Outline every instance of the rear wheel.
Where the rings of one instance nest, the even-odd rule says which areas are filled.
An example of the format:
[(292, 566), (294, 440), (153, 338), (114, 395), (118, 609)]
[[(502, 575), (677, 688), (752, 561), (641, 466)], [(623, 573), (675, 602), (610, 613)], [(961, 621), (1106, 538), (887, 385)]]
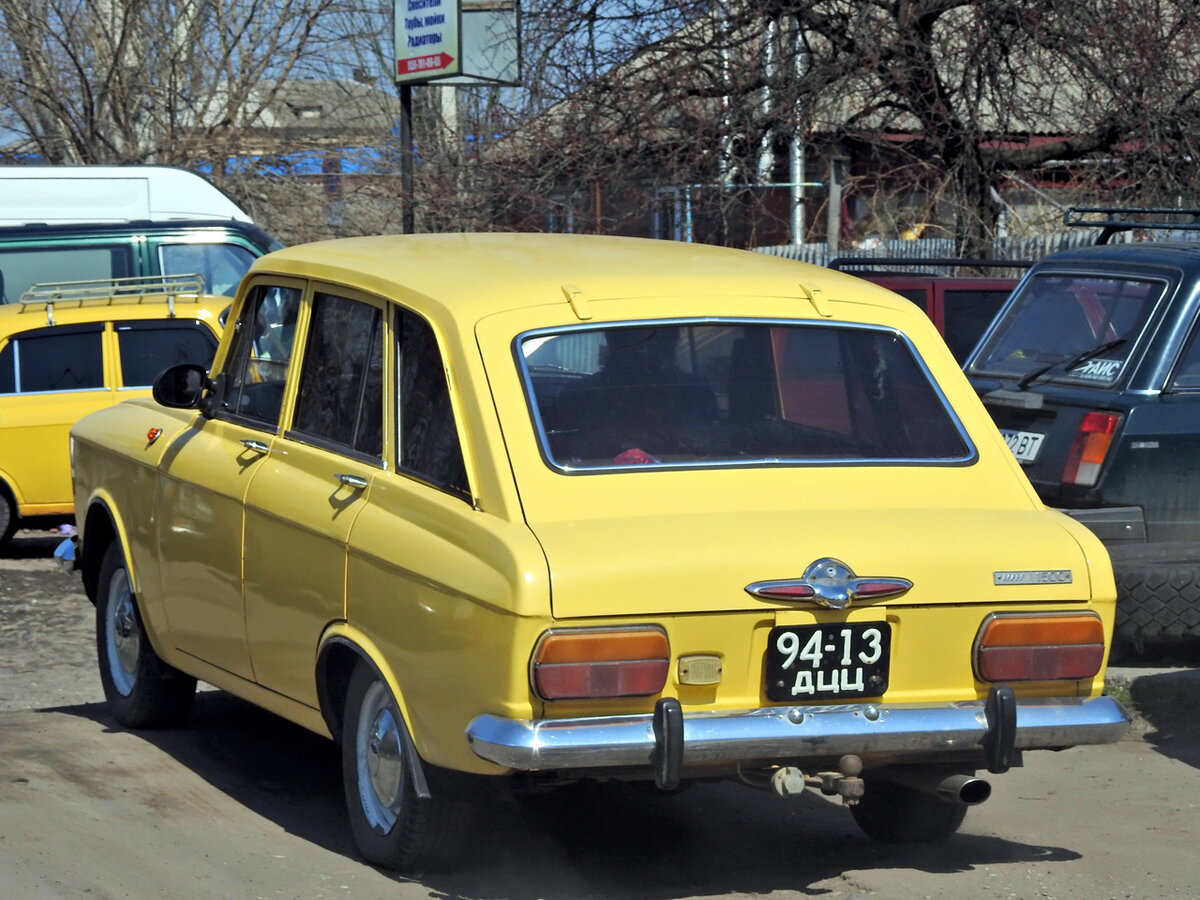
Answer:
[(0, 545), (6, 543), (15, 532), (18, 518), (15, 504), (10, 494), (4, 486), (0, 483)]
[(946, 801), (933, 794), (888, 781), (868, 781), (861, 801), (850, 808), (856, 823), (871, 838), (888, 843), (921, 843), (943, 840), (957, 831), (965, 817), (967, 806)]
[(194, 700), (196, 680), (165, 664), (154, 651), (146, 634), (131, 586), (128, 570), (119, 545), (114, 542), (107, 548), (100, 567), (96, 593), (96, 626), (97, 648), (102, 684), (110, 712), (121, 725), (132, 728), (161, 728), (180, 724), (186, 719)]
[(367, 667), (359, 665), (349, 684), (342, 733), (343, 778), (347, 808), (354, 838), (364, 858), (374, 864), (402, 871), (415, 871), (449, 865), (459, 853), (469, 810), (466, 802), (434, 788), (430, 797), (419, 797), (414, 787), (412, 748), (402, 716), (388, 686)]

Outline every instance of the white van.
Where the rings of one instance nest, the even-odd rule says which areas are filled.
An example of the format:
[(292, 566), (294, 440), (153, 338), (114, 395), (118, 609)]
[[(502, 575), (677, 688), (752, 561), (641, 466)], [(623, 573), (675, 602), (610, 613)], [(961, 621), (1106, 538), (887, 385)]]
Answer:
[(138, 221), (164, 222), (182, 220), (251, 221), (251, 217), (216, 187), (198, 174), (184, 169), (158, 166), (16, 166), (0, 166), (0, 227), (30, 224), (111, 223)]

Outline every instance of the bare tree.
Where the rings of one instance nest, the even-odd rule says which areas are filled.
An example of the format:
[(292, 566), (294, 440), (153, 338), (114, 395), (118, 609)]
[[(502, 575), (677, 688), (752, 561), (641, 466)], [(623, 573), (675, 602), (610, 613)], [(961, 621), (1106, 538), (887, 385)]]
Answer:
[(241, 152), (283, 83), (311, 71), (310, 63), (343, 39), (345, 5), (339, 0), (283, 0), (268, 4), (243, 0), (0, 0), (0, 104), (10, 112), (7, 127), (21, 140), (23, 149), (53, 163), (189, 163), (197, 158), (220, 159)]
[[(1193, 50), (1200, 35), (1200, 8), (1191, 0), (723, 0), (702, 4), (678, 0), (543, 0), (526, 13), (526, 92), (509, 98), (505, 136), (491, 154), (481, 156), (498, 218), (531, 225), (541, 196), (583, 195), (588, 222), (599, 230), (626, 230), (662, 196), (687, 190), (688, 214), (719, 223), (701, 237), (722, 242), (735, 218), (753, 243), (772, 217), (770, 185), (801, 179), (796, 162), (846, 153), (858, 162), (849, 177), (862, 195), (890, 198), (891, 216), (942, 223), (967, 256), (983, 254), (996, 233), (1004, 186), (1016, 175), (1145, 203), (1194, 195), (1200, 62)], [(624, 221), (615, 197), (623, 196), (632, 216)], [(787, 159), (796, 141), (802, 144), (800, 159)]]

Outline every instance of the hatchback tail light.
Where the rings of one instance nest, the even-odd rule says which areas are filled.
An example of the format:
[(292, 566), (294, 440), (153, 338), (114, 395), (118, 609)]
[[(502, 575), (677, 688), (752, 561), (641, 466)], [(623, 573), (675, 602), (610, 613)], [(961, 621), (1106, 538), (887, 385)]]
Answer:
[(974, 665), (978, 679), (987, 682), (1005, 682), (1075, 680), (1091, 678), (1101, 670), (1105, 656), (1104, 631), (1100, 617), (1092, 613), (1058, 613), (1054, 614), (993, 614), (984, 621), (976, 640)]
[(1121, 419), (1120, 413), (1089, 412), (1084, 416), (1072, 443), (1062, 475), (1062, 483), (1090, 487), (1096, 484), (1102, 466), (1111, 446)]
[(531, 664), (531, 680), (534, 692), (544, 700), (612, 698), (655, 695), (664, 688), (669, 668), (670, 652), (668, 638), (660, 627), (648, 628), (588, 629), (551, 630), (543, 634), (535, 648)]

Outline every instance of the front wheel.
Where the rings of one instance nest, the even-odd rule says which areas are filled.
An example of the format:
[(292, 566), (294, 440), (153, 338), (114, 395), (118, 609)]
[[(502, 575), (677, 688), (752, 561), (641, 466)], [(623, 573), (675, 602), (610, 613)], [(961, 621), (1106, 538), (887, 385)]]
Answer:
[(101, 679), (109, 710), (120, 725), (131, 728), (162, 728), (180, 724), (188, 717), (195, 695), (196, 679), (186, 675), (163, 662), (154, 651), (144, 630), (143, 623), (131, 586), (128, 570), (119, 545), (115, 542), (106, 549), (100, 568), (96, 594), (96, 638)]
[(943, 840), (957, 831), (965, 817), (967, 806), (946, 801), (933, 794), (888, 781), (869, 781), (861, 801), (850, 808), (856, 823), (871, 838), (888, 843), (922, 843)]
[(413, 751), (402, 716), (388, 686), (367, 668), (360, 665), (353, 674), (348, 691), (342, 733), (342, 761), (345, 796), (353, 835), (363, 857), (374, 864), (401, 871), (445, 867), (458, 853), (468, 813), (466, 802), (433, 789), (431, 797), (419, 797), (413, 785)]

